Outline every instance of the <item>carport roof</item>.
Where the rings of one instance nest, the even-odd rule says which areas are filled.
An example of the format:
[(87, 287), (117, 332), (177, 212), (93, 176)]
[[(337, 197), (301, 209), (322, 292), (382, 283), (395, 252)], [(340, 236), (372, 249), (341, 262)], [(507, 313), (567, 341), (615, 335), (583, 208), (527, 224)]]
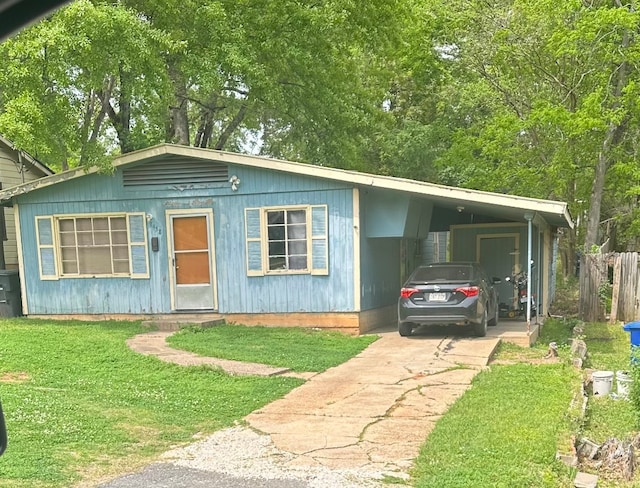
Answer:
[[(557, 201), (537, 199), (452, 187), (407, 179), (378, 175), (242, 154), (171, 144), (162, 144), (117, 157), (112, 164), (117, 167), (170, 157), (182, 157), (278, 171), (338, 181), (359, 187), (401, 192), (432, 202), (435, 206), (459, 210), (463, 208), (465, 212), (497, 217), (515, 221), (526, 221), (526, 215), (536, 219), (542, 219), (550, 225), (558, 227), (574, 227), (566, 203)], [(5, 203), (20, 195), (99, 171), (97, 167), (74, 169), (0, 191), (0, 202)]]

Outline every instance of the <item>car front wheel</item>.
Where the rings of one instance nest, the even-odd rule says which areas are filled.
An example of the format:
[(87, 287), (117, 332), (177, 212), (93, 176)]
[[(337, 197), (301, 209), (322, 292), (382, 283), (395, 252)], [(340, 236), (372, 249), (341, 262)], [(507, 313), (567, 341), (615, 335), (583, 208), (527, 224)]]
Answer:
[(412, 330), (413, 330), (412, 324), (408, 323), (399, 323), (398, 329), (399, 331), (400, 336), (404, 337), (409, 336), (412, 334)]
[(486, 336), (487, 332), (487, 313), (486, 306), (483, 312), (481, 322), (474, 325), (474, 330), (475, 336), (480, 337), (482, 337)]

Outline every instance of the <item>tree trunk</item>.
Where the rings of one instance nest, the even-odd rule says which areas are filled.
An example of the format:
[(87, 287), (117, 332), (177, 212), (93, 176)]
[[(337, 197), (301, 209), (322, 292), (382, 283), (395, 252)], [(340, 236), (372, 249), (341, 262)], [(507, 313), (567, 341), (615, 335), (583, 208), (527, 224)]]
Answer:
[(189, 145), (190, 141), (188, 109), (188, 100), (187, 85), (182, 72), (174, 61), (169, 60), (168, 65), (169, 76), (172, 82), (174, 94), (174, 103), (169, 108), (169, 122), (166, 137), (167, 142), (183, 145)]
[(129, 73), (126, 72), (122, 64), (121, 65), (119, 70), (120, 78), (120, 87), (119, 104), (120, 110), (119, 114), (120, 126), (119, 135), (121, 150), (122, 154), (132, 152), (135, 148), (131, 139), (130, 125), (131, 121), (131, 88), (129, 82)]
[(240, 108), (235, 116), (231, 122), (229, 123), (220, 136), (214, 147), (217, 150), (222, 150), (226, 144), (232, 134), (237, 128), (245, 117), (248, 108), (246, 104), (242, 104)]
[(128, 75), (121, 64), (119, 70), (120, 88), (120, 92), (118, 100), (120, 111), (116, 112), (108, 98), (104, 106), (113, 126), (117, 133), (122, 154), (131, 152), (135, 149), (131, 140), (130, 133), (131, 101), (131, 96)]
[[(610, 164), (612, 151), (622, 135), (626, 120), (619, 122), (610, 121), (598, 157), (596, 165), (590, 200), (585, 240), (585, 252), (589, 252), (593, 246), (599, 244), (598, 234), (601, 215), (602, 200), (606, 179), (606, 174)], [(622, 61), (615, 71), (611, 81), (615, 83), (613, 87), (611, 110), (620, 108), (620, 100), (628, 78), (629, 66), (626, 61)], [(627, 50), (630, 43), (630, 35), (627, 29), (622, 36), (621, 51)], [(619, 0), (615, 0), (616, 7), (624, 8)]]
[[(83, 127), (83, 137), (79, 164), (82, 166), (88, 163), (90, 155), (91, 149), (96, 143), (106, 117), (109, 105), (115, 84), (115, 76), (107, 76), (104, 82), (102, 90), (90, 94), (90, 98)], [(100, 104), (100, 110), (95, 114), (97, 102)], [(91, 130), (88, 129), (92, 125)]]
[(207, 148), (211, 139), (213, 131), (213, 125), (214, 121), (213, 112), (207, 109), (201, 109), (200, 122), (196, 135), (195, 139), (194, 144), (197, 147)]

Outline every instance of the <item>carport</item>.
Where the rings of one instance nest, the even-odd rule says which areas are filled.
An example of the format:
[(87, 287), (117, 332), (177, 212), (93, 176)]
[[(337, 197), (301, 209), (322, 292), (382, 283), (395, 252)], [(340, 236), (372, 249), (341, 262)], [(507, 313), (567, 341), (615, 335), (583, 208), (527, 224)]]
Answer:
[[(511, 318), (502, 317), (498, 328), (490, 328), (489, 335), (500, 335), (506, 340), (527, 346), (536, 340), (541, 318), (547, 316), (555, 291), (556, 264), (559, 229), (574, 227), (566, 203), (448, 187), (429, 185), (429, 195), (419, 197), (421, 212), (420, 222), (429, 230), (426, 235), (418, 227), (415, 238), (404, 236), (402, 274), (403, 281), (415, 266), (437, 261), (476, 261), (482, 263), (489, 274), (504, 280), (498, 287), (502, 299), (508, 304), (517, 299), (513, 285), (503, 279), (522, 271), (530, 278), (527, 283), (528, 304), (526, 316)], [(434, 234), (447, 232), (447, 252), (427, 252), (429, 240)], [(538, 315), (531, 315), (531, 296), (537, 301)]]

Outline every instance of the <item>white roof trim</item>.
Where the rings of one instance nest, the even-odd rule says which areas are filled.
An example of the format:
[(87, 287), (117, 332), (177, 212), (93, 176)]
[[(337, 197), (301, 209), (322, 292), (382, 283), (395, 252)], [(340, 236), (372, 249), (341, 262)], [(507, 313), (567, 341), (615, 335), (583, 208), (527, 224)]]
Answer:
[[(169, 144), (162, 144), (116, 157), (113, 163), (114, 168), (166, 155), (171, 155), (213, 160), (244, 166), (284, 172), (338, 181), (364, 187), (369, 187), (411, 193), (418, 196), (435, 197), (451, 201), (471, 204), (481, 201), (486, 205), (537, 213), (547, 220), (549, 216), (556, 221), (561, 221), (567, 227), (573, 227), (573, 223), (568, 211), (567, 204), (562, 202), (507, 195), (483, 191), (458, 188), (407, 179), (369, 174), (353, 171), (262, 157), (194, 147)], [(98, 167), (74, 169), (6, 190), (0, 191), (0, 201), (6, 201), (17, 195), (26, 193), (34, 189), (55, 184), (59, 182), (98, 172)]]

